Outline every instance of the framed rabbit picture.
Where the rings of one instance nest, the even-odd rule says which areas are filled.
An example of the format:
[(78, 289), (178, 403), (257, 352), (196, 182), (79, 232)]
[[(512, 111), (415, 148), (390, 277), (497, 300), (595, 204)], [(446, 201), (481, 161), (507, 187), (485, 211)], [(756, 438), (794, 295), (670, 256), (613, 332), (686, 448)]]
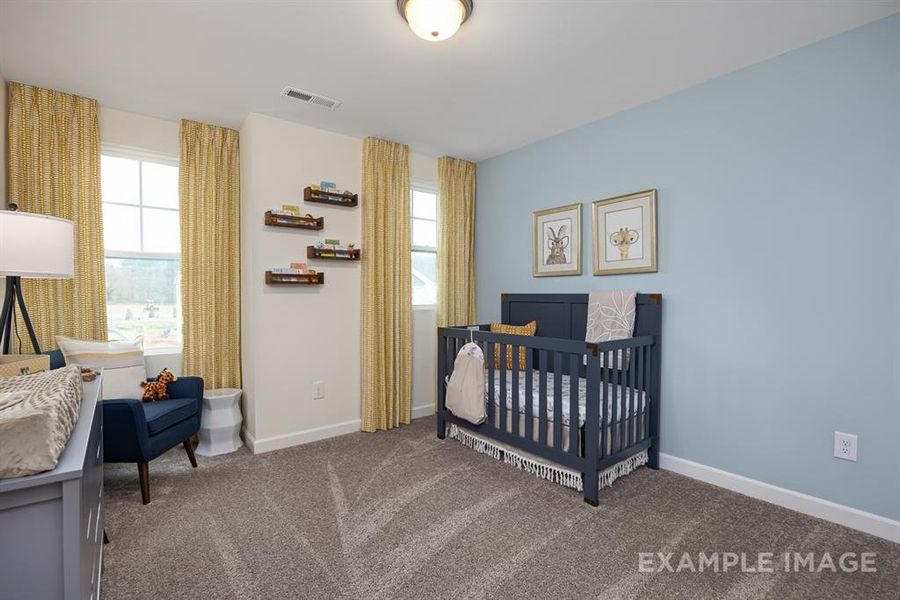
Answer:
[(581, 224), (582, 204), (574, 204), (533, 212), (533, 273), (535, 277), (548, 276), (581, 275)]
[(656, 207), (656, 189), (636, 193), (593, 202), (593, 267), (595, 275), (608, 275), (653, 272), (657, 272)]

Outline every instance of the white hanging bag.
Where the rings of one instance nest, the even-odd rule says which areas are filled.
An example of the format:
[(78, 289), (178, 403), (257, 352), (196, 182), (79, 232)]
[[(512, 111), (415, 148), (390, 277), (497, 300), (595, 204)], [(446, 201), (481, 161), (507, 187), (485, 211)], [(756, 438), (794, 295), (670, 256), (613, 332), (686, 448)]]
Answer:
[(455, 360), (453, 372), (448, 383), (445, 403), (447, 408), (456, 416), (475, 424), (481, 424), (486, 420), (485, 399), (484, 356), (481, 348), (471, 341), (462, 347)]

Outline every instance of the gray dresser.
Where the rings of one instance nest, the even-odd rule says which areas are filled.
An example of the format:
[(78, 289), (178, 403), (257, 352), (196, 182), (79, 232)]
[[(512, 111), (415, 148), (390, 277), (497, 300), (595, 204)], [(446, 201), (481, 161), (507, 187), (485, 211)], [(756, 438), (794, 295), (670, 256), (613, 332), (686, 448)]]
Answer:
[(79, 418), (54, 470), (25, 477), (0, 480), (0, 599), (10, 600), (99, 599), (103, 541), (103, 456), (102, 411), (99, 400), (100, 378), (85, 385)]

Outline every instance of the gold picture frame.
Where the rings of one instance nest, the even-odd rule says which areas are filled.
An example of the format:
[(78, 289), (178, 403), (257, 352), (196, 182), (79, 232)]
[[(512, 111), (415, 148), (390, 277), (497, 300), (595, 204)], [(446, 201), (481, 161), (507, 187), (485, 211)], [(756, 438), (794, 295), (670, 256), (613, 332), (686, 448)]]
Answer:
[(581, 260), (581, 228), (582, 204), (578, 203), (533, 212), (533, 277), (580, 275), (582, 271)]
[(657, 272), (657, 192), (655, 188), (641, 192), (595, 201), (592, 205), (593, 239), (593, 268), (594, 276)]

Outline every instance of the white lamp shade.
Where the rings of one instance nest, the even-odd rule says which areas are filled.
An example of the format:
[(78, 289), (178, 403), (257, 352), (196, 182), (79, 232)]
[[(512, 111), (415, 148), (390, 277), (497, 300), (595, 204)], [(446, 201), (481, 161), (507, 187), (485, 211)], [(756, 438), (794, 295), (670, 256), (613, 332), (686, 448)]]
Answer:
[(74, 276), (74, 225), (72, 221), (55, 217), (25, 212), (0, 211), (0, 276), (19, 276), (27, 278), (70, 278)]

